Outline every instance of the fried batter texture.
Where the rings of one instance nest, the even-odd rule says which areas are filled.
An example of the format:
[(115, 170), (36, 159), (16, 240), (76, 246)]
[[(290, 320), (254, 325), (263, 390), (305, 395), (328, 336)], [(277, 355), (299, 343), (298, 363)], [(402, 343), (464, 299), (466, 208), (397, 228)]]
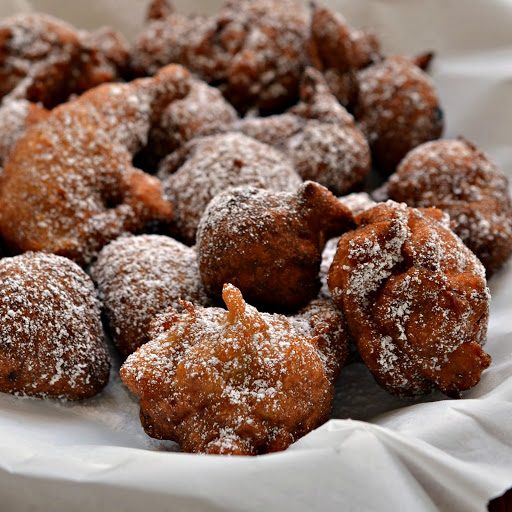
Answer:
[(396, 201), (402, 201), (414, 207), (437, 207), (450, 215), (452, 229), (479, 258), (486, 268), (488, 278), (512, 255), (512, 208), (508, 180), (489, 157), (467, 140), (461, 138), (457, 140), (439, 140), (422, 144), (407, 154), (384, 187), (387, 197)]
[(362, 358), (380, 385), (393, 394), (400, 396), (414, 396), (424, 394), (436, 389), (451, 397), (460, 397), (462, 392), (477, 384), (483, 371), (491, 364), (491, 358), (481, 347), (486, 340), (490, 295), (486, 284), (484, 267), (476, 257), (449, 228), (446, 216), (438, 209), (414, 209), (389, 200), (357, 216), (358, 228), (342, 236), (329, 273), (328, 283), (334, 301), (343, 309), (351, 335), (356, 343)]
[(148, 221), (169, 221), (172, 215), (172, 206), (165, 198), (159, 181), (132, 166), (132, 158), (146, 142), (147, 134), (154, 120), (168, 103), (185, 95), (188, 90), (188, 73), (181, 67), (172, 65), (161, 70), (154, 78), (142, 79), (126, 84), (104, 84), (85, 93), (78, 99), (55, 108), (46, 120), (31, 127), (16, 146), (5, 166), (0, 189), (0, 231), (10, 249), (15, 252), (43, 250), (66, 256), (83, 265), (91, 261), (104, 244), (123, 233), (141, 230)]
[(113, 340), (123, 355), (127, 356), (149, 340), (148, 332), (151, 321), (170, 307), (180, 310), (179, 298), (196, 304), (206, 306), (211, 304), (201, 283), (195, 250), (169, 237), (158, 235), (141, 235), (137, 236), (123, 236), (106, 245), (100, 252), (96, 261), (89, 271), (98, 287), (103, 313)]
[(22, 138), (29, 126), (47, 118), (49, 113), (45, 108), (38, 104), (29, 102), (30, 101), (22, 99), (20, 100), (11, 100), (0, 106), (0, 169), (4, 165), (18, 140)]
[(138, 37), (132, 51), (132, 65), (134, 72), (140, 75), (152, 74), (162, 66), (171, 63), (180, 63), (200, 78), (219, 87), (228, 100), (238, 109), (243, 112), (251, 108), (266, 112), (282, 109), (296, 102), (300, 76), (305, 64), (304, 42), (307, 36), (307, 17), (293, 0), (232, 0), (226, 2), (217, 15), (209, 17), (197, 16), (189, 17), (173, 12), (163, 18), (159, 16), (152, 20)]
[(129, 55), (128, 44), (120, 34), (109, 28), (103, 28), (93, 33), (78, 30), (62, 21), (43, 14), (31, 13), (14, 16), (0, 21), (0, 98), (13, 99), (26, 99), (33, 102), (40, 102), (47, 108), (52, 108), (65, 101), (73, 94), (79, 94), (104, 82), (118, 81), (126, 71)]
[(416, 66), (413, 60), (406, 57), (393, 56), (365, 68), (358, 72), (359, 91), (354, 107), (354, 115), (362, 131), (368, 139), (372, 153), (372, 161), (377, 169), (386, 174), (393, 173), (401, 159), (412, 149), (421, 143), (440, 138), (443, 128), (443, 118), (435, 85), (429, 76)]
[(295, 170), (291, 161), (279, 151), (265, 144), (246, 136), (241, 133), (230, 132), (191, 139), (180, 151), (172, 154), (161, 162), (157, 175), (162, 179), (164, 189), (174, 207), (174, 216), (168, 230), (172, 235), (190, 245), (194, 244), (198, 225), (207, 206), (214, 197), (230, 187), (245, 186), (259, 187), (275, 191), (293, 191), (301, 184), (302, 180)]
[(66, 258), (50, 254), (29, 252), (15, 257), (0, 259), (0, 314), (3, 320), (0, 326), (0, 391), (13, 394), (41, 398), (61, 398), (71, 400), (81, 400), (97, 394), (108, 382), (110, 363), (102, 328), (100, 310), (92, 281), (79, 266)]
[[(323, 359), (332, 357), (333, 352), (337, 352), (336, 368), (341, 367), (346, 356), (346, 338), (344, 330), (337, 327), (344, 320), (336, 309), (327, 307), (325, 314), (317, 304), (317, 312), (295, 320), (279, 315), (261, 313), (245, 303), (239, 289), (227, 284), (222, 293), (228, 309), (194, 307), (184, 301), (185, 312), (179, 313), (171, 309), (154, 322), (150, 341), (129, 357), (121, 369), (121, 377), (130, 390), (141, 397), (141, 422), (146, 432), (152, 437), (175, 440), (187, 452), (232, 455), (254, 455), (286, 449), (290, 444), (327, 420), (333, 397), (333, 372), (324, 366)], [(326, 346), (339, 347), (328, 355), (322, 352)]]
[(183, 147), (184, 144), (193, 138), (228, 131), (229, 127), (238, 117), (236, 111), (222, 95), (219, 90), (198, 79), (192, 79), (189, 93), (184, 98), (170, 103), (164, 111), (158, 123), (150, 131), (148, 144), (140, 157), (143, 161), (144, 168), (155, 169), (162, 158)]
[(233, 189), (215, 197), (206, 209), (199, 226), (197, 240), (199, 269), (206, 290), (214, 298), (219, 299), (224, 283), (231, 283), (240, 288), (249, 303), (267, 311), (295, 311), (316, 297), (320, 287), (319, 273), (322, 251), (327, 240), (344, 232), (353, 226), (353, 217), (349, 209), (344, 206), (324, 187), (314, 182), (306, 182), (293, 193), (277, 193), (251, 187)]
[(312, 68), (306, 68), (301, 81), (300, 102), (285, 113), (264, 117), (246, 117), (234, 125), (246, 134), (263, 142), (272, 145), (287, 154), (293, 162), (298, 173), (305, 180), (315, 181), (326, 187), (336, 195), (344, 195), (362, 184), (370, 170), (371, 163), (369, 146), (361, 131), (356, 126), (353, 118), (339, 103), (331, 93), (320, 72)]
[(341, 15), (320, 4), (314, 4), (311, 21), (310, 35), (307, 43), (307, 47), (310, 63), (317, 69), (323, 73), (330, 88), (341, 104), (347, 106), (353, 104), (357, 96), (358, 88), (357, 71), (382, 59), (377, 38), (371, 33), (351, 28)]

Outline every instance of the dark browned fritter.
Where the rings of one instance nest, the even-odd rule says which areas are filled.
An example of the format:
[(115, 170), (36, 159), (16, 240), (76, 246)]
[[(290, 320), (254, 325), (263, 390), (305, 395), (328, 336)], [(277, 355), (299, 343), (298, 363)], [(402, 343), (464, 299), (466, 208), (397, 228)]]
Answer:
[(224, 283), (232, 283), (240, 289), (249, 303), (267, 311), (294, 311), (304, 306), (317, 295), (320, 287), (319, 271), (322, 251), (327, 240), (353, 227), (353, 215), (325, 187), (313, 182), (305, 182), (293, 193), (278, 193), (252, 187), (234, 188), (216, 196), (208, 206), (201, 220), (198, 230), (197, 241), (199, 268), (206, 292), (219, 301)]

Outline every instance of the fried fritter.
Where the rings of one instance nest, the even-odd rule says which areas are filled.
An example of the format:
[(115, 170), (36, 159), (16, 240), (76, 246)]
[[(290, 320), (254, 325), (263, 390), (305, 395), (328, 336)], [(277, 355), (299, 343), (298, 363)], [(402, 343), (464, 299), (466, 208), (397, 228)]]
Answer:
[(449, 228), (447, 217), (438, 209), (414, 209), (389, 200), (357, 216), (358, 228), (342, 236), (329, 274), (328, 284), (334, 301), (343, 309), (351, 335), (356, 342), (360, 355), (381, 386), (393, 394), (400, 396), (412, 396), (424, 394), (436, 389), (451, 397), (459, 397), (462, 392), (477, 384), (483, 371), (491, 364), (491, 357), (481, 348), (486, 339), (490, 297), (486, 283), (484, 267), (476, 257)]
[(15, 257), (0, 259), (0, 314), (3, 319), (0, 328), (0, 391), (20, 395), (42, 398), (62, 398), (70, 400), (80, 400), (93, 396), (105, 386), (108, 380), (110, 364), (102, 327), (100, 309), (92, 281), (79, 266), (66, 258), (46, 253), (26, 253)]
[(408, 153), (384, 187), (387, 196), (396, 201), (402, 201), (414, 207), (437, 207), (450, 215), (452, 229), (479, 258), (486, 268), (488, 278), (509, 258), (512, 252), (512, 208), (507, 177), (499, 170), (489, 157), (465, 139), (441, 140), (424, 143)]
[(304, 306), (317, 295), (320, 287), (319, 272), (322, 251), (326, 240), (342, 233), (353, 226), (353, 215), (325, 187), (313, 182), (306, 182), (293, 193), (278, 193), (252, 187), (232, 189), (216, 196), (209, 205), (200, 222), (197, 239), (199, 268), (206, 291), (218, 301), (224, 283), (232, 283), (240, 289), (249, 303), (267, 311), (294, 311)]
[(0, 232), (11, 250), (18, 252), (30, 250), (52, 252), (66, 256), (84, 265), (90, 262), (104, 245), (121, 234), (142, 229), (147, 222), (155, 220), (168, 222), (172, 215), (172, 206), (165, 198), (159, 181), (132, 166), (132, 159), (145, 142), (149, 128), (168, 103), (185, 95), (188, 90), (188, 72), (179, 66), (170, 66), (161, 70), (154, 78), (142, 79), (126, 84), (104, 84), (85, 93), (76, 100), (55, 108), (47, 119), (29, 128), (12, 153), (5, 167), (0, 188)]
[(330, 92), (320, 73), (312, 68), (307, 68), (302, 78), (301, 91), (302, 101), (283, 114), (265, 117), (245, 118), (236, 124), (237, 129), (263, 142), (270, 144), (286, 153), (293, 162), (298, 173), (305, 180), (315, 181), (326, 187), (336, 195), (343, 195), (360, 186), (369, 172), (371, 166), (369, 145), (361, 132), (356, 126), (353, 117), (342, 107)]
[(162, 180), (164, 188), (174, 207), (174, 217), (169, 227), (170, 233), (177, 238), (191, 245), (195, 242), (197, 226), (209, 202), (218, 194), (230, 187), (243, 186), (252, 186), (277, 191), (293, 191), (303, 182), (287, 157), (279, 151), (265, 144), (239, 133), (230, 132), (193, 139), (179, 151), (172, 154), (161, 162), (158, 175)]
[(359, 126), (368, 139), (372, 153), (372, 160), (375, 167), (384, 173), (389, 174), (393, 172), (400, 161), (410, 150), (420, 144), (440, 137), (443, 129), (443, 117), (434, 83), (429, 76), (414, 64), (413, 60), (405, 57), (394, 56), (367, 67), (358, 73), (359, 92), (353, 110)]
[(358, 88), (357, 71), (382, 59), (377, 38), (372, 34), (368, 32), (351, 28), (342, 16), (322, 5), (314, 4), (311, 21), (310, 35), (306, 45), (311, 65), (323, 73), (332, 92), (343, 105), (347, 106), (352, 104), (357, 96)]
[(65, 101), (73, 94), (79, 94), (104, 82), (118, 81), (126, 71), (129, 55), (127, 43), (120, 34), (109, 28), (103, 28), (93, 33), (78, 30), (62, 21), (43, 14), (32, 13), (18, 15), (0, 21), (0, 98), (7, 96), (11, 99), (27, 99), (33, 102), (41, 102), (46, 108), (52, 108)]
[(163, 112), (158, 124), (151, 129), (147, 146), (139, 157), (143, 162), (144, 168), (155, 169), (162, 158), (179, 149), (187, 142), (193, 138), (228, 131), (229, 127), (238, 117), (235, 109), (230, 105), (217, 88), (211, 87), (201, 80), (192, 79), (189, 93), (182, 99), (172, 102)]
[(152, 74), (162, 66), (172, 62), (182, 64), (200, 78), (219, 87), (228, 100), (239, 110), (258, 109), (265, 112), (281, 110), (294, 103), (297, 99), (300, 76), (306, 61), (304, 49), (308, 26), (307, 17), (298, 4), (291, 0), (232, 0), (226, 2), (216, 15), (210, 17), (198, 16), (189, 17), (172, 12), (167, 17), (152, 20), (138, 37), (132, 50), (132, 68), (139, 75)]
[(101, 250), (90, 272), (98, 287), (103, 311), (113, 340), (123, 355), (127, 356), (149, 340), (149, 325), (156, 316), (170, 307), (180, 310), (179, 298), (199, 305), (208, 306), (210, 302), (202, 286), (198, 268), (196, 251), (169, 237), (157, 235), (123, 236), (111, 242)]
[(146, 432), (152, 437), (175, 440), (186, 452), (232, 455), (254, 455), (286, 449), (290, 444), (327, 420), (333, 397), (333, 371), (324, 367), (325, 346), (334, 347), (339, 356), (335, 365), (340, 367), (346, 354), (346, 340), (343, 329), (337, 327), (341, 317), (334, 307), (325, 315), (321, 307), (296, 320), (279, 315), (260, 313), (253, 307), (245, 303), (239, 289), (227, 284), (222, 293), (228, 309), (194, 307), (189, 303), (183, 303), (185, 311), (181, 313), (171, 310), (157, 318), (153, 325), (150, 341), (129, 357), (121, 369), (121, 377), (130, 390), (141, 397), (141, 422)]

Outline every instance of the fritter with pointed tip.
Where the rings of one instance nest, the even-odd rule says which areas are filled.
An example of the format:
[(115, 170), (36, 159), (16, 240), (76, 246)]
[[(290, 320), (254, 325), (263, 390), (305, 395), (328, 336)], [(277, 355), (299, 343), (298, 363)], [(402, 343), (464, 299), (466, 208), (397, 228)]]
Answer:
[[(121, 368), (121, 377), (130, 390), (140, 396), (141, 422), (149, 436), (177, 441), (185, 452), (230, 455), (253, 455), (284, 450), (292, 443), (327, 420), (333, 399), (333, 376), (343, 364), (347, 352), (345, 331), (337, 327), (344, 320), (336, 308), (322, 310), (322, 306), (316, 304), (316, 309), (295, 320), (284, 316), (261, 313), (245, 302), (239, 290), (232, 285), (224, 285), (223, 297), (228, 309), (194, 307), (189, 303), (183, 302), (185, 310), (181, 313), (171, 310), (157, 318), (153, 325), (150, 341), (129, 357)], [(336, 368), (323, 366), (337, 352)], [(332, 348), (328, 357), (326, 347)]]
[(344, 206), (325, 187), (313, 182), (306, 182), (293, 193), (278, 193), (252, 187), (231, 189), (215, 197), (209, 205), (200, 222), (197, 239), (199, 268), (206, 291), (215, 299), (219, 299), (224, 283), (231, 283), (240, 288), (248, 302), (266, 311), (294, 311), (304, 306), (317, 295), (320, 287), (319, 273), (322, 251), (327, 240), (353, 227), (353, 217), (349, 209)]
[(362, 133), (356, 126), (353, 118), (331, 93), (320, 72), (312, 68), (306, 68), (301, 83), (301, 101), (285, 113), (264, 117), (249, 117), (241, 120), (234, 126), (248, 135), (273, 146), (287, 154), (294, 164), (300, 176), (305, 180), (315, 181), (326, 187), (336, 195), (343, 195), (360, 186), (370, 171), (371, 163), (369, 146)]

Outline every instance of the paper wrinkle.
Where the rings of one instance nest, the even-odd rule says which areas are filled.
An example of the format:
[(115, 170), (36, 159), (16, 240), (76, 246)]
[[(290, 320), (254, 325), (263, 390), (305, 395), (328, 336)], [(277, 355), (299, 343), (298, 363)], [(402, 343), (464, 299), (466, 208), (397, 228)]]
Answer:
[[(143, 505), (155, 509), (171, 505), (191, 511), (294, 510), (411, 510), (423, 512), (441, 509), (456, 512), (484, 510), (487, 501), (512, 486), (512, 327), (510, 316), (512, 301), (512, 266), (510, 262), (489, 282), (493, 296), (487, 348), (494, 361), (477, 386), (458, 402), (435, 395), (411, 402), (388, 397), (359, 366), (348, 367), (344, 373), (364, 384), (343, 382), (337, 389), (337, 410), (343, 417), (366, 418), (365, 411), (378, 414), (371, 423), (350, 419), (334, 419), (302, 439), (285, 452), (252, 458), (205, 456), (171, 453), (173, 444), (148, 439), (139, 425), (136, 401), (129, 395), (116, 374), (103, 394), (84, 405), (0, 397), (0, 483), (0, 493), (18, 510), (69, 510), (114, 510), (139, 511)], [(464, 3), (441, 0), (334, 0), (326, 3), (340, 10), (353, 26), (374, 28), (388, 53), (413, 55), (432, 49), (436, 55), (431, 73), (439, 90), (447, 124), (445, 137), (465, 136), (490, 155), (512, 179), (512, 101), (512, 39), (512, 0), (468, 0)], [(83, 2), (1, 0), (0, 17), (33, 10), (45, 10), (81, 28), (92, 29), (111, 22), (130, 39), (140, 30), (148, 0), (110, 0)], [(173, 1), (178, 12), (212, 12), (223, 2)], [(58, 482), (58, 496), (51, 491)], [(30, 480), (30, 492), (23, 486)]]

